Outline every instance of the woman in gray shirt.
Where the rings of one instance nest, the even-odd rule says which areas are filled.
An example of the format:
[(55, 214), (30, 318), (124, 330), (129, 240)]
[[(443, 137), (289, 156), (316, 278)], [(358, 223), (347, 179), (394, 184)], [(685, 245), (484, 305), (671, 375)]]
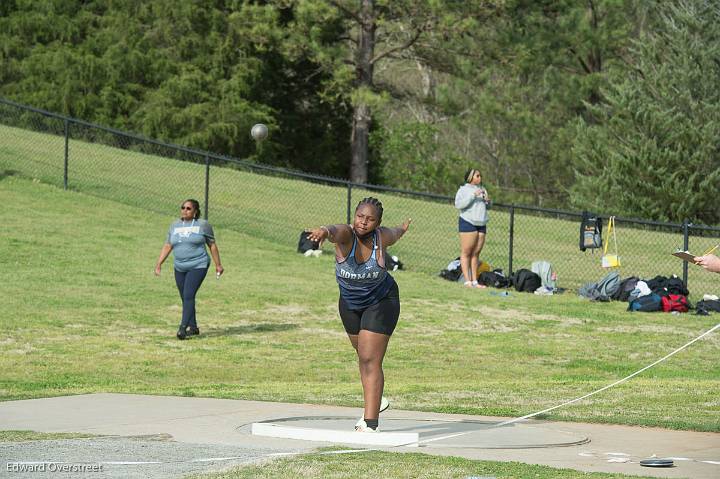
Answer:
[(205, 220), (200, 219), (200, 209), (199, 202), (193, 199), (188, 199), (181, 204), (181, 218), (174, 222), (169, 229), (166, 241), (161, 250), (155, 269), (155, 274), (159, 276), (162, 265), (172, 250), (174, 258), (175, 281), (181, 297), (183, 306), (181, 323), (177, 333), (177, 338), (182, 340), (191, 335), (198, 335), (200, 330), (197, 326), (195, 306), (195, 297), (208, 271), (210, 260), (206, 248), (207, 244), (216, 268), (216, 274), (218, 278), (224, 271), (220, 261), (219, 252), (211, 225)]
[(458, 229), (460, 237), (461, 251), (460, 259), (461, 269), (465, 280), (464, 284), (466, 287), (481, 288), (486, 287), (477, 281), (478, 277), (479, 255), (485, 243), (486, 227), (488, 219), (487, 207), (490, 200), (487, 191), (482, 185), (482, 175), (479, 170), (470, 168), (465, 175), (465, 184), (458, 189), (455, 199), (455, 206), (459, 211)]

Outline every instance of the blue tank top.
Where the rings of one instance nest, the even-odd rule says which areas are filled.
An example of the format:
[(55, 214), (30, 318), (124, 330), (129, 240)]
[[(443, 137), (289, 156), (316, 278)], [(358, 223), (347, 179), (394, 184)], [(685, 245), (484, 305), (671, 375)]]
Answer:
[(377, 260), (377, 252), (381, 245), (379, 245), (379, 233), (377, 229), (373, 234), (373, 248), (370, 258), (364, 263), (358, 263), (355, 254), (358, 238), (353, 232), (353, 248), (344, 261), (336, 261), (336, 279), (339, 286), (340, 296), (349, 309), (363, 309), (378, 302), (385, 297), (395, 283), (394, 278), (387, 272), (386, 268), (380, 266)]

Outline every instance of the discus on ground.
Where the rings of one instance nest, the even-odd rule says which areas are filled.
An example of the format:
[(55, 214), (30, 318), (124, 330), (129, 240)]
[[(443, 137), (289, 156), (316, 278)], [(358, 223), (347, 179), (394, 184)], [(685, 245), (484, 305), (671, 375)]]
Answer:
[(651, 458), (651, 459), (640, 460), (640, 466), (651, 467), (673, 467), (674, 461), (670, 459)]

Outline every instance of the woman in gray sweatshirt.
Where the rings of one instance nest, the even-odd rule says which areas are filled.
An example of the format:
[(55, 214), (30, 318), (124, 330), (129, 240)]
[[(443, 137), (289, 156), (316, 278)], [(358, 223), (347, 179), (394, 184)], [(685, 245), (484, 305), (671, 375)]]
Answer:
[(487, 207), (490, 201), (487, 191), (482, 185), (482, 175), (479, 170), (471, 168), (466, 172), (465, 179), (466, 183), (458, 189), (455, 198), (455, 206), (459, 211), (458, 229), (460, 237), (461, 250), (460, 261), (466, 287), (479, 288), (486, 287), (477, 281), (478, 275), (479, 255), (485, 243), (486, 225), (488, 218)]
[(155, 273), (158, 277), (161, 272), (161, 266), (172, 251), (173, 253), (176, 285), (179, 291), (183, 305), (181, 322), (177, 334), (177, 339), (184, 340), (188, 336), (200, 334), (196, 319), (195, 299), (197, 292), (205, 278), (210, 264), (210, 258), (206, 249), (206, 244), (215, 264), (217, 279), (223, 274), (224, 269), (221, 263), (213, 229), (207, 221), (200, 218), (200, 206), (198, 200), (188, 199), (181, 204), (181, 217), (173, 223), (168, 232), (166, 241), (162, 248), (155, 267)]

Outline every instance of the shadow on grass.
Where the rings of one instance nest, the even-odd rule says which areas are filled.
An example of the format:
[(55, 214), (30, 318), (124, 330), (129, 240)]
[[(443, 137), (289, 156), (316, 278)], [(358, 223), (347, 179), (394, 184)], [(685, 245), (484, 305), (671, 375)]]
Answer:
[(0, 171), (0, 181), (4, 180), (6, 178), (17, 175), (19, 172), (12, 170), (4, 170)]
[(241, 335), (255, 333), (262, 333), (271, 332), (286, 331), (299, 328), (297, 324), (287, 323), (275, 324), (277, 323), (262, 323), (258, 324), (238, 326), (233, 326), (221, 329), (214, 329), (203, 331), (198, 339), (205, 337), (211, 337), (228, 336)]

